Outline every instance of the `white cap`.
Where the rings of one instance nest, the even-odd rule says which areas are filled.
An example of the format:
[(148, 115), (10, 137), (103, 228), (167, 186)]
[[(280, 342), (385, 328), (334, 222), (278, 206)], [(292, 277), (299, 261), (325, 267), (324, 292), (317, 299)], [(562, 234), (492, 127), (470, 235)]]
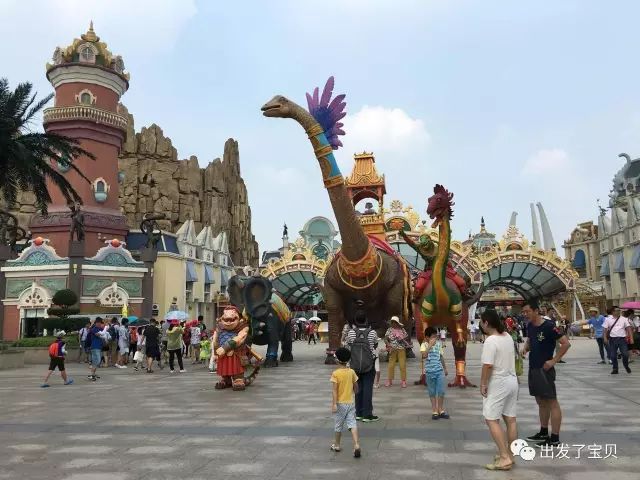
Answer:
[(401, 324), (400, 320), (398, 316), (392, 316), (390, 320), (391, 322), (395, 322), (394, 321), (401, 325)]

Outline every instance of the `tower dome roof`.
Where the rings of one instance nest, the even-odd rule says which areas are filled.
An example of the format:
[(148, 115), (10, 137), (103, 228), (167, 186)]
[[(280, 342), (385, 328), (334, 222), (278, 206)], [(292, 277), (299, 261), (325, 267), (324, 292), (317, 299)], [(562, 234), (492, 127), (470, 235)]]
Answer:
[(462, 243), (466, 245), (470, 245), (476, 251), (486, 251), (491, 250), (494, 246), (498, 245), (498, 241), (495, 239), (496, 235), (487, 231), (486, 228), (484, 217), (481, 218), (480, 232), (474, 235), (470, 235), (469, 239)]
[(53, 54), (52, 63), (47, 63), (46, 67), (47, 73), (56, 68), (62, 65), (69, 64), (79, 64), (92, 65), (109, 70), (119, 75), (128, 82), (130, 76), (125, 70), (124, 61), (120, 55), (113, 55), (111, 51), (107, 48), (107, 44), (100, 41), (100, 37), (95, 33), (92, 21), (86, 33), (82, 34), (79, 38), (75, 38), (71, 44), (65, 47), (57, 47)]

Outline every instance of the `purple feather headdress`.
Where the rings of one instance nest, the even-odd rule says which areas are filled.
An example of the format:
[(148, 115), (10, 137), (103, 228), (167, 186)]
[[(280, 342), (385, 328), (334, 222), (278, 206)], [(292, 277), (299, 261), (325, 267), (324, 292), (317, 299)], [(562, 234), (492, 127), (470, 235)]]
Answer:
[(334, 78), (332, 75), (327, 81), (322, 93), (322, 97), (319, 97), (319, 87), (314, 88), (313, 95), (306, 94), (308, 105), (308, 110), (323, 129), (328, 140), (333, 149), (336, 150), (343, 145), (338, 136), (346, 134), (342, 128), (344, 125), (340, 120), (346, 116), (345, 107), (346, 107), (345, 94), (340, 94), (331, 100), (334, 86)]

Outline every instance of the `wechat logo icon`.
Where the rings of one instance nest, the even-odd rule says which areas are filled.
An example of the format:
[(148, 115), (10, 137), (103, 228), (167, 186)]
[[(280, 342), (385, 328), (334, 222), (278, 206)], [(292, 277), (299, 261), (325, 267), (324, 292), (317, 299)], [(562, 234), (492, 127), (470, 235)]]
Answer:
[(511, 443), (510, 448), (513, 455), (521, 457), (524, 461), (531, 461), (535, 458), (536, 454), (536, 450), (533, 448), (528, 446), (528, 444), (525, 440), (521, 439), (516, 439)]

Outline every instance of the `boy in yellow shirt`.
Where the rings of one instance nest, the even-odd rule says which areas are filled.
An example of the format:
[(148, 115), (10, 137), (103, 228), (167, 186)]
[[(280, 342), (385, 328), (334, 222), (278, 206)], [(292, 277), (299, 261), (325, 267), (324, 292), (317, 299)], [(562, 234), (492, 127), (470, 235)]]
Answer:
[(355, 415), (354, 394), (357, 389), (357, 384), (358, 378), (355, 372), (347, 366), (351, 356), (350, 351), (346, 348), (342, 347), (336, 350), (335, 356), (338, 362), (338, 366), (332, 374), (331, 378), (333, 394), (332, 411), (335, 415), (335, 440), (330, 449), (335, 452), (341, 452), (340, 444), (342, 432), (346, 428), (351, 431), (353, 440), (354, 450), (353, 454), (355, 458), (360, 458), (361, 452)]

